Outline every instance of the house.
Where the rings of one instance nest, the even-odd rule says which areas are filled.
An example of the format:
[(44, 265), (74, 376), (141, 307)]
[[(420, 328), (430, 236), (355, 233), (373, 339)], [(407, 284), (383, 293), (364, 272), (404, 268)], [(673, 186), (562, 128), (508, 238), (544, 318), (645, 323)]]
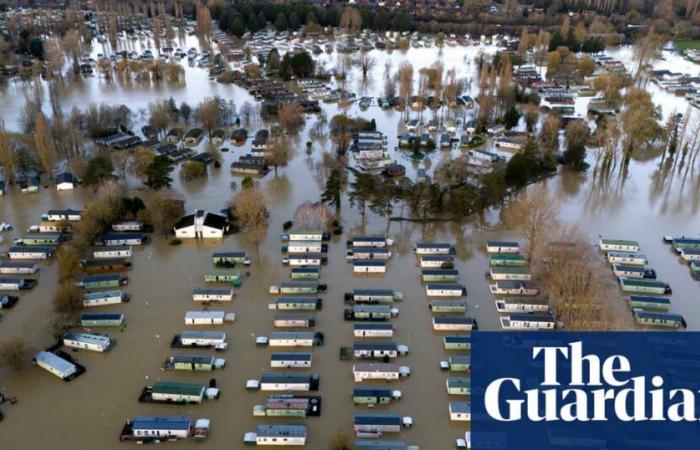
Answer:
[(251, 154), (255, 156), (266, 156), (268, 148), (269, 130), (263, 129), (257, 132), (253, 141), (251, 149)]
[(63, 172), (56, 177), (56, 189), (59, 191), (69, 190), (73, 190), (74, 188), (78, 187), (79, 183), (77, 179), (72, 173), (68, 172)]
[(186, 238), (190, 239), (195, 238), (222, 238), (225, 232), (228, 231), (228, 219), (224, 216), (217, 214), (206, 212), (202, 210), (198, 210), (191, 214), (183, 217), (174, 227), (175, 236), (181, 239)]

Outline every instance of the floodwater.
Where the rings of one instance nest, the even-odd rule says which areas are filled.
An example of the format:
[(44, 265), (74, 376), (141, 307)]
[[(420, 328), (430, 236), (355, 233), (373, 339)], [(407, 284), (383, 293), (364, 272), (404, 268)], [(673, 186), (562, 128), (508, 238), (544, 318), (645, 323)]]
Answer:
[[(305, 423), (309, 428), (308, 449), (325, 449), (341, 427), (351, 436), (353, 414), (351, 361), (339, 361), (339, 347), (353, 343), (351, 322), (343, 322), (343, 292), (360, 287), (392, 288), (404, 293), (399, 317), (393, 321), (398, 331), (393, 341), (409, 345), (410, 354), (397, 360), (413, 369), (409, 379), (389, 385), (404, 392), (402, 401), (380, 409), (414, 417), (414, 427), (402, 430), (400, 439), (428, 450), (454, 448), (454, 439), (463, 436), (466, 426), (449, 422), (445, 386), (446, 373), (439, 371), (438, 362), (446, 358), (440, 333), (433, 332), (425, 294), (413, 252), (413, 243), (424, 240), (451, 241), (457, 244), (457, 267), (468, 290), (469, 309), (483, 330), (498, 330), (498, 316), (484, 276), (487, 266), (484, 244), (487, 239), (513, 236), (499, 224), (498, 210), (461, 223), (390, 223), (389, 234), (396, 242), (385, 277), (355, 277), (344, 257), (346, 239), (356, 234), (384, 234), (388, 222), (368, 211), (365, 222), (344, 198), (340, 216), (345, 234), (333, 237), (321, 281), (329, 285), (322, 310), (317, 312), (317, 330), (325, 333), (325, 345), (313, 349), (313, 372), (320, 373), (323, 416), (293, 420), (254, 418), (252, 406), (263, 403), (267, 393), (245, 391), (245, 382), (269, 370), (270, 349), (255, 347), (254, 338), (271, 332), (274, 311), (268, 310), (268, 287), (289, 278), (289, 268), (282, 267), (279, 234), (299, 203), (318, 200), (322, 181), (318, 168), (322, 152), (331, 150), (330, 143), (315, 142), (312, 156), (304, 154), (305, 136), (315, 119), (309, 117), (290, 165), (258, 182), (267, 195), (271, 213), (268, 233), (258, 250), (250, 246), (240, 234), (213, 242), (189, 241), (175, 248), (159, 238), (135, 252), (126, 290), (132, 294), (132, 302), (99, 310), (125, 312), (127, 325), (123, 330), (102, 329), (118, 342), (106, 355), (80, 351), (75, 356), (88, 372), (68, 384), (33, 366), (19, 374), (0, 372), (0, 390), (19, 399), (18, 405), (2, 407), (6, 417), (0, 428), (3, 450), (28, 449), (123, 448), (117, 438), (125, 419), (140, 415), (185, 415), (212, 419), (212, 430), (205, 449), (241, 448), (243, 435), (262, 423)], [(562, 219), (578, 224), (594, 240), (601, 235), (639, 240), (650, 264), (674, 288), (673, 310), (684, 315), (691, 329), (700, 329), (699, 286), (660, 239), (665, 234), (698, 234), (698, 174), (656, 180), (657, 161), (632, 161), (626, 177), (616, 175), (604, 182), (591, 170), (585, 175), (563, 173), (543, 182), (562, 202)], [(237, 313), (236, 323), (219, 327), (228, 334), (227, 368), (218, 372), (195, 374), (160, 371), (163, 361), (175, 352), (168, 348), (173, 335), (185, 329), (183, 316), (188, 309), (201, 309), (191, 301), (191, 288), (203, 286), (202, 275), (210, 267), (212, 251), (247, 249), (254, 263), (233, 304), (211, 307)], [(178, 103), (186, 99), (193, 106), (201, 97), (218, 94), (235, 100), (239, 107), (248, 97), (240, 88), (209, 83), (203, 69), (187, 69), (187, 86), (174, 88), (125, 89), (92, 79), (67, 94), (63, 104), (66, 109), (89, 100), (128, 104), (136, 112), (155, 99), (173, 96)], [(42, 264), (39, 285), (21, 299), (0, 324), (0, 339), (23, 334), (39, 349), (50, 345), (50, 303), (57, 277), (55, 263)], [(6, 234), (4, 247), (50, 208), (82, 207), (93, 195), (87, 189), (59, 193), (49, 188), (31, 196), (14, 192), (0, 199), (0, 220), (12, 223), (16, 230)], [(186, 210), (202, 209), (217, 211), (225, 206), (234, 193), (229, 164), (247, 151), (247, 145), (223, 154), (222, 169), (210, 169), (209, 178), (182, 183), (174, 172), (175, 188), (186, 201)], [(142, 387), (159, 380), (206, 382), (216, 376), (223, 397), (196, 407), (140, 404), (137, 400)], [(384, 60), (391, 59), (394, 71), (403, 59), (424, 67), (434, 62), (435, 49), (412, 49), (405, 53), (371, 53), (378, 59), (369, 96), (383, 91)], [(371, 108), (365, 113), (353, 105), (348, 112), (376, 119), (379, 129), (387, 133), (393, 149), (400, 113)], [(0, 94), (0, 114), (12, 130), (22, 103), (21, 88), (14, 84)], [(445, 47), (441, 56), (447, 70), (453, 65), (468, 74), (464, 54), (475, 55), (477, 50)], [(433, 152), (433, 165), (460, 150)], [(337, 106), (324, 105), (331, 118)], [(355, 72), (349, 86), (359, 81)], [(416, 168), (407, 164), (410, 177)]]

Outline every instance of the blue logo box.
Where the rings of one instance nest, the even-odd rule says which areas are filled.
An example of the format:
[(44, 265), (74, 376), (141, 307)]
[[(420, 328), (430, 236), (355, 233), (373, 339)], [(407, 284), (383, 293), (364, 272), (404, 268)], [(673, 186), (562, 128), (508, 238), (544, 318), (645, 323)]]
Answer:
[(471, 431), (469, 435), (471, 448), (534, 450), (579, 449), (630, 450), (634, 449), (679, 450), (700, 448), (700, 333), (634, 332), (584, 333), (532, 332), (473, 332), (472, 337), (471, 360)]

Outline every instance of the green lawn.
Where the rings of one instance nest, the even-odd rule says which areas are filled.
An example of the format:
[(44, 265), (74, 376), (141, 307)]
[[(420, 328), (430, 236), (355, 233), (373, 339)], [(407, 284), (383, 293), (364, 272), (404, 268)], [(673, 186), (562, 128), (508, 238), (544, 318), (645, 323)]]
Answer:
[(683, 50), (700, 49), (700, 40), (678, 40), (674, 41), (674, 43), (677, 48), (681, 50)]

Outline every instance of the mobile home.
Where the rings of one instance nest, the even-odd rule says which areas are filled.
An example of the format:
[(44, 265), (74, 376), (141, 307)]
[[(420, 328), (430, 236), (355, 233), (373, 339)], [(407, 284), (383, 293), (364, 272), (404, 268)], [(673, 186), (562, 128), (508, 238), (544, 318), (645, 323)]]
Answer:
[(456, 282), (459, 278), (459, 271), (456, 269), (425, 269), (421, 271), (421, 278), (422, 282), (427, 283)]
[(81, 349), (99, 352), (105, 352), (112, 346), (112, 342), (109, 337), (102, 335), (90, 333), (76, 333), (70, 332), (64, 334), (62, 338), (64, 346), (71, 348)]
[(112, 224), (112, 230), (116, 232), (128, 232), (143, 231), (143, 225), (141, 222), (133, 221), (120, 221)]
[(52, 374), (64, 380), (70, 379), (78, 374), (78, 367), (71, 362), (53, 353), (45, 351), (38, 352), (34, 359), (35, 364)]
[(256, 405), (253, 410), (254, 416), (267, 417), (296, 417), (319, 416), (321, 411), (321, 396), (296, 396), (292, 394), (281, 394), (279, 395), (270, 395), (264, 405)]
[(234, 290), (229, 288), (195, 288), (192, 295), (193, 301), (198, 302), (231, 302), (235, 295)]
[(471, 421), (471, 407), (469, 402), (463, 401), (451, 401), (449, 404), (449, 412), (451, 421)]
[(463, 285), (456, 283), (430, 283), (425, 286), (427, 296), (432, 297), (462, 297), (467, 295), (467, 290)]
[(452, 355), (448, 359), (449, 370), (456, 372), (462, 372), (470, 370), (471, 366), (471, 357), (468, 355)]
[(639, 251), (640, 247), (638, 241), (629, 240), (609, 239), (605, 239), (601, 238), (599, 241), (599, 247), (601, 251), (607, 252), (611, 251), (618, 252), (630, 252), (635, 253)]
[(617, 277), (624, 277), (634, 279), (655, 279), (657, 275), (656, 274), (655, 270), (646, 268), (644, 266), (634, 265), (612, 264), (612, 268), (613, 274)]
[(237, 265), (250, 266), (251, 262), (247, 255), (247, 253), (242, 251), (232, 251), (230, 252), (217, 252), (213, 253), (212, 257), (212, 261), (214, 265), (218, 266), (229, 267), (233, 267)]
[(320, 270), (317, 268), (302, 268), (296, 267), (291, 269), (290, 276), (291, 280), (318, 280), (320, 277)]
[(347, 247), (351, 248), (374, 247), (378, 248), (382, 248), (390, 246), (393, 242), (385, 237), (381, 236), (357, 236), (347, 241)]
[(323, 265), (327, 263), (327, 258), (323, 254), (315, 253), (289, 253), (282, 261), (284, 265), (287, 265), (295, 267), (304, 267), (308, 266), (317, 267)]
[(351, 309), (345, 310), (344, 315), (345, 320), (376, 321), (386, 321), (398, 316), (398, 309), (380, 305), (356, 305)]
[(436, 331), (470, 331), (477, 328), (477, 324), (474, 318), (466, 316), (434, 316), (432, 320), (433, 324), (433, 329)]
[(700, 249), (692, 248), (683, 248), (678, 250), (679, 256), (684, 260), (690, 262), (696, 261), (700, 261)]
[(312, 354), (307, 352), (274, 352), (271, 355), (270, 367), (275, 368), (311, 368), (312, 362)]
[(274, 285), (269, 288), (269, 293), (274, 295), (275, 294), (318, 294), (326, 291), (327, 287), (326, 285), (313, 282), (299, 281), (293, 281), (289, 282), (283, 282), (278, 285)]
[(508, 295), (531, 296), (535, 296), (539, 294), (539, 289), (534, 286), (531, 282), (525, 281), (519, 281), (510, 280), (506, 281), (498, 281), (489, 285), (490, 292), (495, 295)]
[(676, 252), (680, 252), (680, 250), (695, 249), (700, 249), (700, 238), (689, 238), (684, 237), (680, 238), (672, 238), (672, 247)]
[(443, 336), (443, 343), (445, 350), (460, 350), (458, 351), (470, 350), (471, 346), (471, 339), (470, 335), (452, 335), (448, 336)]
[(255, 443), (259, 446), (302, 446), (306, 445), (307, 435), (307, 430), (305, 425), (285, 425), (277, 424), (275, 425), (258, 425), (255, 434)]
[(96, 246), (93, 251), (93, 257), (97, 259), (127, 258), (130, 258), (132, 255), (132, 246), (125, 245), (123, 246)]
[(137, 246), (145, 244), (146, 241), (144, 233), (138, 232), (131, 232), (129, 233), (108, 233), (102, 236), (101, 241), (102, 245), (107, 246)]
[(291, 332), (285, 331), (275, 331), (270, 333), (268, 344), (272, 347), (310, 347), (323, 345), (324, 338), (322, 333), (310, 331)]
[(173, 370), (194, 371), (208, 372), (218, 368), (223, 368), (225, 365), (225, 360), (207, 355), (176, 355), (168, 358), (164, 365), (165, 369)]
[(350, 261), (361, 260), (376, 260), (385, 261), (391, 258), (392, 254), (388, 247), (381, 248), (375, 247), (352, 247), (352, 249), (346, 251), (346, 260)]
[(326, 232), (315, 230), (295, 230), (285, 233), (283, 233), (281, 237), (283, 241), (326, 241), (330, 240), (330, 235)]
[(447, 243), (417, 243), (415, 249), (415, 253), (420, 256), (429, 255), (455, 255), (456, 251), (454, 245)]
[(387, 363), (357, 363), (353, 365), (353, 376), (355, 382), (362, 382), (366, 380), (380, 380), (391, 381), (398, 380), (402, 377), (406, 377), (410, 375), (410, 370), (408, 367)]
[(671, 301), (668, 297), (660, 297), (636, 295), (631, 295), (627, 300), (629, 306), (633, 309), (647, 310), (666, 311), (670, 310)]
[(366, 304), (389, 304), (395, 301), (401, 301), (403, 297), (402, 293), (400, 292), (389, 289), (353, 289), (352, 292), (345, 293), (345, 303)]
[(386, 271), (386, 262), (382, 261), (353, 261), (353, 273), (360, 274), (384, 274)]
[(139, 398), (140, 402), (149, 402), (175, 404), (198, 404), (202, 403), (205, 397), (206, 388), (203, 384), (162, 381), (157, 381), (153, 386), (144, 388)]
[(522, 281), (530, 281), (532, 277), (530, 271), (526, 267), (510, 266), (495, 266), (490, 269), (489, 275), (492, 280), (497, 281), (511, 280)]
[(454, 266), (454, 257), (449, 255), (425, 255), (420, 257), (420, 268), (450, 268)]
[(203, 311), (187, 311), (185, 315), (185, 325), (194, 326), (217, 325), (222, 325), (226, 322), (233, 322), (235, 318), (235, 313), (229, 313), (222, 311), (212, 311), (207, 310)]
[(235, 269), (218, 269), (212, 270), (206, 272), (203, 277), (204, 281), (208, 283), (232, 283), (235, 287), (241, 284), (241, 278), (240, 271)]
[(75, 222), (80, 221), (82, 212), (81, 210), (64, 209), (66, 210), (49, 210), (46, 214), (42, 215), (42, 220), (64, 222), (62, 221)]
[(92, 275), (86, 276), (80, 281), (76, 282), (76, 285), (85, 289), (102, 289), (119, 287), (128, 284), (128, 278), (122, 276), (118, 274), (109, 274), (107, 275)]
[(297, 313), (276, 313), (273, 321), (273, 325), (278, 328), (310, 328), (315, 326), (315, 317), (313, 314)]
[(287, 310), (291, 311), (296, 310), (320, 310), (322, 307), (322, 299), (311, 296), (283, 296), (278, 298), (277, 298), (274, 304), (276, 310)]
[(0, 291), (17, 291), (26, 289), (30, 286), (25, 279), (21, 278), (10, 278), (4, 277), (6, 278), (0, 278)]
[(171, 344), (171, 348), (184, 348), (188, 347), (197, 348), (221, 348), (226, 345), (226, 333), (222, 332), (208, 331), (183, 331), (183, 332), (175, 336)]
[(678, 328), (683, 327), (684, 329), (687, 325), (682, 315), (665, 312), (656, 312), (644, 311), (640, 309), (636, 309), (633, 311), (635, 320), (638, 325), (655, 327)]
[(65, 236), (61, 233), (30, 233), (22, 236), (21, 241), (23, 245), (32, 246), (57, 246), (61, 244), (65, 240)]
[(191, 436), (192, 426), (192, 420), (188, 417), (154, 416), (139, 416), (127, 422), (122, 431), (120, 436), (120, 440), (151, 441), (157, 439), (165, 439), (169, 440), (186, 439)]
[(448, 377), (446, 381), (446, 388), (448, 395), (467, 396), (471, 394), (471, 385), (469, 377)]
[(518, 313), (541, 312), (547, 312), (551, 308), (547, 299), (527, 297), (511, 297), (495, 300), (497, 311), (500, 313)]
[(638, 265), (643, 266), (647, 264), (648, 262), (647, 258), (643, 255), (638, 254), (634, 253), (616, 252), (607, 252), (607, 259), (610, 264), (615, 264)]
[(440, 313), (462, 313), (466, 312), (467, 308), (467, 302), (463, 300), (435, 300), (430, 302), (429, 308), (433, 314)]
[(641, 279), (634, 279), (619, 277), (618, 280), (621, 288), (623, 292), (628, 292), (644, 294), (668, 295), (672, 294), (672, 290), (669, 284), (659, 280)]
[(501, 316), (500, 321), (503, 329), (518, 330), (525, 330), (534, 329), (538, 330), (555, 329), (555, 322), (554, 318), (551, 314), (543, 313), (515, 313), (508, 316)]
[(316, 254), (326, 253), (328, 248), (327, 244), (321, 241), (290, 241), (288, 244), (282, 247), (282, 252), (285, 253), (299, 254), (310, 253), (318, 253)]
[(124, 313), (82, 313), (80, 317), (81, 326), (88, 328), (91, 327), (105, 327), (122, 326), (124, 322)]
[(362, 405), (372, 407), (378, 405), (387, 405), (394, 401), (401, 399), (401, 391), (380, 387), (370, 387), (358, 386), (353, 388), (353, 403), (357, 405)]
[(378, 436), (387, 433), (398, 433), (401, 431), (402, 419), (400, 415), (388, 413), (356, 413), (354, 416), (354, 430), (357, 434), (366, 436), (373, 435)]
[(518, 253), (494, 253), (489, 255), (489, 262), (491, 267), (506, 266), (523, 267), (526, 263), (524, 256)]
[(54, 247), (23, 246), (14, 246), (9, 248), (7, 255), (10, 260), (46, 260), (52, 258), (54, 254)]
[(101, 291), (85, 293), (83, 297), (83, 307), (93, 307), (117, 304), (129, 301), (129, 295), (119, 290), (111, 290), (109, 291)]
[(491, 254), (496, 253), (520, 253), (520, 246), (518, 242), (514, 241), (498, 241), (492, 240), (487, 242), (486, 247), (487, 253)]
[(353, 357), (359, 359), (381, 359), (386, 360), (396, 358), (408, 353), (408, 348), (407, 346), (389, 342), (354, 342), (352, 348)]
[(318, 374), (306, 373), (278, 372), (264, 372), (260, 380), (260, 389), (263, 391), (316, 391), (319, 387), (319, 378)]
[(90, 259), (81, 261), (81, 266), (87, 274), (96, 274), (108, 272), (119, 272), (128, 270), (131, 266), (132, 263), (122, 258), (101, 258), (99, 259)]
[(378, 338), (393, 337), (394, 332), (394, 328), (392, 324), (388, 323), (367, 322), (353, 323), (353, 333), (354, 337), (363, 338)]

